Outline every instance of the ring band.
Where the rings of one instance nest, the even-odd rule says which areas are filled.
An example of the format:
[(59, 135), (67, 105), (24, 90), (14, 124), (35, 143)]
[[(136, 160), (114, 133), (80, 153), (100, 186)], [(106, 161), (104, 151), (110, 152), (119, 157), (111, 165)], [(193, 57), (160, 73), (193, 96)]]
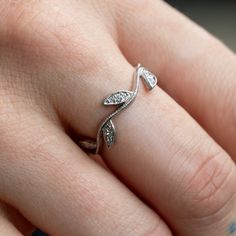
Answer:
[(139, 63), (135, 70), (134, 75), (135, 83), (134, 87), (132, 91), (124, 90), (120, 90), (110, 95), (104, 99), (103, 104), (104, 106), (112, 105), (117, 106), (117, 109), (112, 113), (103, 121), (99, 127), (97, 134), (96, 140), (92, 140), (86, 139), (79, 141), (79, 146), (87, 152), (96, 154), (99, 153), (102, 143), (102, 135), (108, 149), (115, 143), (117, 136), (115, 127), (112, 118), (116, 116), (125, 109), (133, 102), (137, 95), (139, 89), (140, 79), (143, 79), (143, 81), (149, 91), (153, 89), (157, 84), (158, 81), (156, 76), (140, 64)]

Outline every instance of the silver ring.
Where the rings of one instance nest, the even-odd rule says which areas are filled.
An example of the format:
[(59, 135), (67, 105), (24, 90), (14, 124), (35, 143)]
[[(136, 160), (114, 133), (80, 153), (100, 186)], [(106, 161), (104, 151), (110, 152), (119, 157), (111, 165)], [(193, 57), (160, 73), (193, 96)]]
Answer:
[(112, 105), (117, 106), (117, 109), (106, 118), (100, 125), (98, 129), (96, 140), (92, 140), (86, 139), (79, 141), (79, 146), (87, 152), (98, 154), (102, 144), (102, 137), (108, 149), (115, 144), (117, 137), (116, 130), (112, 118), (118, 115), (122, 111), (128, 107), (134, 100), (138, 94), (140, 79), (142, 78), (144, 83), (149, 91), (153, 89), (157, 84), (158, 81), (156, 76), (140, 64), (139, 63), (135, 70), (134, 75), (135, 82), (133, 90), (129, 91), (127, 90), (120, 90), (110, 95), (103, 100), (103, 105), (108, 106)]

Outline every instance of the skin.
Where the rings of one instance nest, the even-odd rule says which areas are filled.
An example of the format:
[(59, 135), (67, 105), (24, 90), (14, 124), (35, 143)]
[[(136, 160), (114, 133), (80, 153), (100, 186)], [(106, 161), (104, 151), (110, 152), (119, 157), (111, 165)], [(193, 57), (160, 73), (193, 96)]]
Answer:
[[(54, 236), (71, 235), (108, 236), (112, 235), (211, 236), (234, 235), (236, 218), (236, 171), (235, 167), (236, 153), (236, 56), (219, 41), (163, 2), (154, 0), (128, 0), (116, 1), (92, 0), (24, 1), (2, 0), (0, 4), (0, 188), (1, 205), (0, 210), (0, 235), (29, 235), (37, 227)], [(148, 94), (142, 84), (135, 102), (127, 110), (114, 119), (118, 136), (116, 144), (110, 149), (103, 148), (99, 157), (89, 156), (76, 145), (80, 136), (95, 137), (99, 123), (113, 111), (113, 107), (105, 107), (100, 103), (106, 96), (120, 89), (131, 89), (134, 66), (140, 62), (159, 76), (159, 86)]]

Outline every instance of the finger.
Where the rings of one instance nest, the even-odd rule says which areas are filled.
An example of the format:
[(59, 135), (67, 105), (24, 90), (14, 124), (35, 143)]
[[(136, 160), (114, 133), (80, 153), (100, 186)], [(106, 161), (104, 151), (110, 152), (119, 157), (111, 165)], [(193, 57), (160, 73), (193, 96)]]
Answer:
[(0, 235), (5, 235), (10, 236), (21, 235), (30, 236), (35, 229), (19, 212), (10, 206), (4, 203), (0, 202)]
[(14, 236), (23, 236), (23, 235), (19, 230), (6, 219), (4, 217), (0, 216), (0, 233), (1, 235)]
[(236, 172), (234, 164), (228, 155), (215, 143), (208, 136), (198, 125), (161, 90), (158, 89), (150, 95), (139, 94), (136, 104), (129, 108), (125, 114), (121, 115), (114, 120), (117, 130), (117, 142), (111, 150), (104, 149), (103, 156), (108, 166), (125, 182), (149, 202), (167, 221), (178, 235), (227, 235), (227, 229), (236, 216), (236, 201), (235, 197), (236, 183)]
[(141, 62), (159, 74), (160, 86), (163, 88), (197, 119), (204, 128), (236, 159), (236, 150), (235, 146), (236, 138), (236, 92), (236, 58), (234, 54), (217, 40), (162, 1), (119, 1), (117, 9), (124, 9), (119, 14), (117, 25), (119, 29), (119, 43), (122, 51), (131, 63), (134, 64)]
[(0, 148), (1, 152), (0, 167), (0, 196), (7, 202), (20, 210), (21, 213), (38, 227), (50, 235), (60, 236), (61, 235), (97, 235), (95, 236), (103, 235), (171, 235), (167, 227), (154, 212), (150, 209), (137, 198), (113, 176), (93, 161), (87, 156), (52, 122), (40, 115), (39, 112), (23, 111), (21, 106), (21, 113), (14, 113), (19, 115), (12, 116), (5, 119), (1, 115), (1, 135)]
[[(102, 155), (107, 165), (131, 188), (154, 207), (167, 221), (177, 235), (227, 235), (230, 222), (235, 219), (236, 205), (235, 193), (236, 187), (236, 172), (234, 163), (225, 151), (212, 140), (191, 117), (164, 92), (159, 87), (147, 94), (142, 85), (134, 104), (118, 116), (113, 118), (117, 134), (116, 144), (109, 150), (104, 147)], [(122, 89), (131, 89), (132, 85), (133, 68), (114, 50), (110, 50), (116, 61), (116, 65), (110, 64), (106, 71), (100, 70), (95, 76), (79, 82), (86, 92), (81, 91), (80, 96), (84, 97), (87, 105), (83, 107), (83, 112), (75, 110), (67, 118), (79, 133), (87, 133), (87, 137), (96, 137), (97, 127), (111, 111), (108, 107), (104, 107), (100, 104), (106, 96)], [(76, 90), (69, 99), (76, 102)], [(91, 87), (90, 81), (94, 81)], [(90, 102), (92, 97), (94, 101)]]
[[(134, 106), (127, 111), (126, 115), (120, 117), (113, 121), (118, 123), (117, 131), (119, 134), (119, 140), (114, 148), (110, 151), (105, 150), (103, 155), (108, 165), (125, 181), (149, 201), (163, 216), (173, 228), (178, 235), (227, 235), (227, 228), (230, 223), (235, 217), (235, 200), (236, 178), (235, 167), (231, 160), (224, 151), (219, 148), (180, 108), (169, 99), (165, 93), (157, 89), (153, 96), (140, 97)], [(220, 219), (225, 219), (225, 223), (221, 223)], [(159, 108), (154, 112), (156, 105)]]

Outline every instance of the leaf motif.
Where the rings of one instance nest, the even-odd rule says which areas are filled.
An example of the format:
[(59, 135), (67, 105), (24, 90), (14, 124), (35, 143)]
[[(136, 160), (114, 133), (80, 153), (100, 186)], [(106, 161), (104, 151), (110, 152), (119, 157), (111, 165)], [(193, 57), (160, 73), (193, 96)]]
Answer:
[(121, 90), (117, 92), (112, 94), (105, 99), (103, 104), (106, 105), (116, 105), (121, 104), (125, 102), (130, 99), (133, 95), (133, 93), (134, 92), (125, 90)]
[(142, 73), (141, 75), (144, 80), (145, 83), (149, 90), (151, 90), (156, 86), (158, 81), (157, 82), (157, 77), (152, 73), (145, 68), (143, 68)]
[(104, 125), (102, 129), (103, 137), (105, 141), (108, 148), (110, 148), (115, 142), (116, 135), (115, 132), (115, 128), (113, 123), (111, 119), (107, 121), (105, 125)]

